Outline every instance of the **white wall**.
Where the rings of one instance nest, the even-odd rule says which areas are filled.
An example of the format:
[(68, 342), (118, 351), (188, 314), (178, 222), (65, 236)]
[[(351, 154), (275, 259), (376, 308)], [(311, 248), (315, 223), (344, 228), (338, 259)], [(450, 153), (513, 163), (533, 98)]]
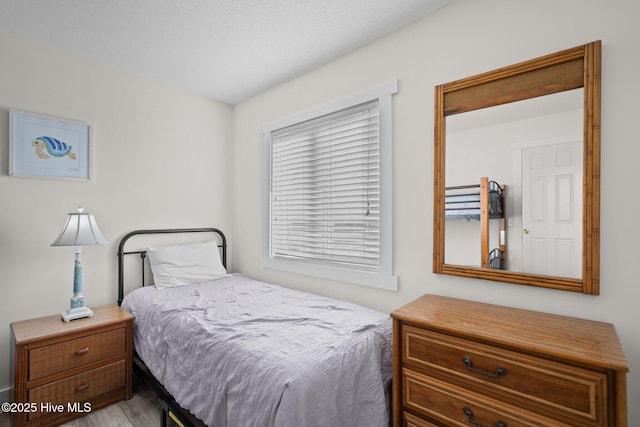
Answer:
[[(103, 233), (111, 243), (105, 246), (86, 247), (83, 251), (85, 299), (88, 307), (116, 302), (116, 253), (118, 240), (127, 232), (140, 228), (217, 226), (231, 232), (231, 212), (227, 202), (231, 199), (230, 172), (232, 108), (200, 96), (187, 93), (64, 53), (0, 33), (0, 293), (0, 401), (4, 401), (9, 383), (9, 325), (12, 321), (57, 313), (68, 308), (73, 286), (73, 247), (49, 247), (63, 227), (68, 213), (81, 205), (94, 214)], [(17, 109), (88, 122), (93, 128), (93, 182), (83, 182), (8, 177), (9, 109)]]
[[(640, 26), (636, 23), (640, 13), (640, 3), (635, 0), (598, 1), (568, 0), (515, 1), (511, 0), (457, 0), (433, 14), (390, 35), (237, 106), (234, 112), (233, 202), (234, 268), (256, 277), (323, 294), (354, 301), (388, 312), (425, 293), (433, 293), (614, 323), (631, 369), (628, 379), (629, 425), (640, 425), (640, 341), (636, 332), (640, 329), (640, 288), (634, 267), (639, 257), (640, 229), (632, 221), (640, 209), (640, 200), (633, 177), (637, 175), (640, 146), (637, 142), (637, 101), (640, 97), (640, 86), (636, 82), (640, 61)], [(593, 41), (602, 39), (602, 123), (601, 296), (593, 296), (449, 276), (432, 274), (433, 166), (433, 89), (435, 85)], [(396, 77), (400, 79), (400, 89), (393, 102), (395, 272), (399, 277), (399, 291), (393, 292), (282, 273), (261, 268), (261, 183), (258, 133), (261, 125), (368, 88)]]

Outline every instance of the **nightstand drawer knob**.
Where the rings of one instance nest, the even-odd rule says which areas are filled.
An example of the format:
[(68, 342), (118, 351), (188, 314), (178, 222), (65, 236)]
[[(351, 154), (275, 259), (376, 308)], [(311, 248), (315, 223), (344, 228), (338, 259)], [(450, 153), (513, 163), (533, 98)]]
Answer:
[(74, 353), (79, 356), (82, 355), (83, 355), (89, 352), (89, 349), (90, 348), (86, 347), (78, 350)]
[(89, 386), (89, 383), (84, 383), (76, 387), (75, 391), (77, 392), (81, 392), (87, 390)]
[[(463, 410), (464, 413), (468, 418), (469, 423), (479, 427), (486, 427), (486, 426), (478, 421), (474, 418), (473, 413), (471, 409), (467, 407), (464, 407)], [(508, 427), (507, 423), (502, 421), (498, 421), (496, 424), (496, 427)]]
[(498, 378), (507, 374), (507, 370), (502, 367), (497, 367), (494, 373), (481, 370), (474, 368), (471, 359), (465, 355), (462, 360), (465, 365), (466, 365), (468, 370), (472, 372), (487, 376), (493, 378)]

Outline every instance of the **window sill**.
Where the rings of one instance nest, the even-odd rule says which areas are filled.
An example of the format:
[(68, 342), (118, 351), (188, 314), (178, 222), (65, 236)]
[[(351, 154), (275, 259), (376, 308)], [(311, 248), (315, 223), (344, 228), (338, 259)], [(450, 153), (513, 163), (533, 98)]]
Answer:
[(352, 270), (334, 267), (301, 262), (274, 259), (263, 259), (263, 267), (278, 270), (338, 281), (365, 286), (393, 291), (397, 291), (398, 287), (398, 277), (393, 275), (386, 275), (375, 272), (371, 272)]

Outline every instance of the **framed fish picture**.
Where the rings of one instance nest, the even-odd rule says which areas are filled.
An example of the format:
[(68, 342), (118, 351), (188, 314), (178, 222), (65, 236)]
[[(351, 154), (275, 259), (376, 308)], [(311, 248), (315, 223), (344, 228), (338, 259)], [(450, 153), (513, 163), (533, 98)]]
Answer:
[(9, 128), (10, 132), (9, 151), (9, 175), (21, 177), (35, 177), (78, 180), (91, 180), (91, 126), (86, 123), (58, 118), (16, 110), (10, 110)]

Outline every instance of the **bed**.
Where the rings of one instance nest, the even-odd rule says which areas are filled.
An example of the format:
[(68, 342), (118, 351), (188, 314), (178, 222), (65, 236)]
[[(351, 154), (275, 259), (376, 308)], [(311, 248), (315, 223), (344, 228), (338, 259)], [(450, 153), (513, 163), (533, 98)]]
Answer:
[[(484, 177), (482, 177), (479, 184), (475, 184), (455, 186), (449, 186), (445, 188), (445, 219), (470, 219), (481, 220), (483, 215), (487, 215), (489, 219), (498, 219), (504, 217), (504, 192), (505, 188), (496, 182)], [(480, 209), (484, 204), (488, 208)]]
[[(505, 210), (506, 192), (506, 186), (490, 180), (486, 177), (480, 177), (480, 184), (475, 184), (455, 186), (449, 186), (445, 188), (445, 220), (479, 220), (481, 229), (481, 267), (505, 270), (506, 266), (505, 258), (506, 246)], [(490, 250), (490, 220), (498, 220), (498, 235), (499, 247)]]
[[(185, 425), (256, 427), (262, 426), (295, 427), (326, 426), (365, 427), (388, 426), (390, 417), (391, 347), (391, 320), (389, 315), (354, 304), (291, 289), (226, 272), (226, 238), (219, 229), (140, 230), (130, 233), (121, 240), (118, 251), (118, 289), (121, 306), (136, 316), (134, 327), (134, 371), (146, 382), (154, 386), (165, 408), (164, 421), (168, 415)], [(203, 243), (191, 243), (130, 250), (124, 248), (128, 240), (136, 235), (210, 233), (216, 238)], [(140, 256), (142, 286), (124, 294), (125, 258), (130, 255)], [(201, 280), (211, 276), (211, 272), (203, 273), (200, 249), (210, 257), (212, 244), (219, 258), (212, 262), (214, 280)], [(168, 249), (170, 254), (167, 271), (158, 268), (158, 253)], [(154, 286), (144, 286), (146, 263), (152, 266)], [(189, 281), (172, 285), (171, 280), (185, 272)], [(180, 263), (188, 264), (180, 272)], [(177, 257), (170, 251), (179, 252)]]

